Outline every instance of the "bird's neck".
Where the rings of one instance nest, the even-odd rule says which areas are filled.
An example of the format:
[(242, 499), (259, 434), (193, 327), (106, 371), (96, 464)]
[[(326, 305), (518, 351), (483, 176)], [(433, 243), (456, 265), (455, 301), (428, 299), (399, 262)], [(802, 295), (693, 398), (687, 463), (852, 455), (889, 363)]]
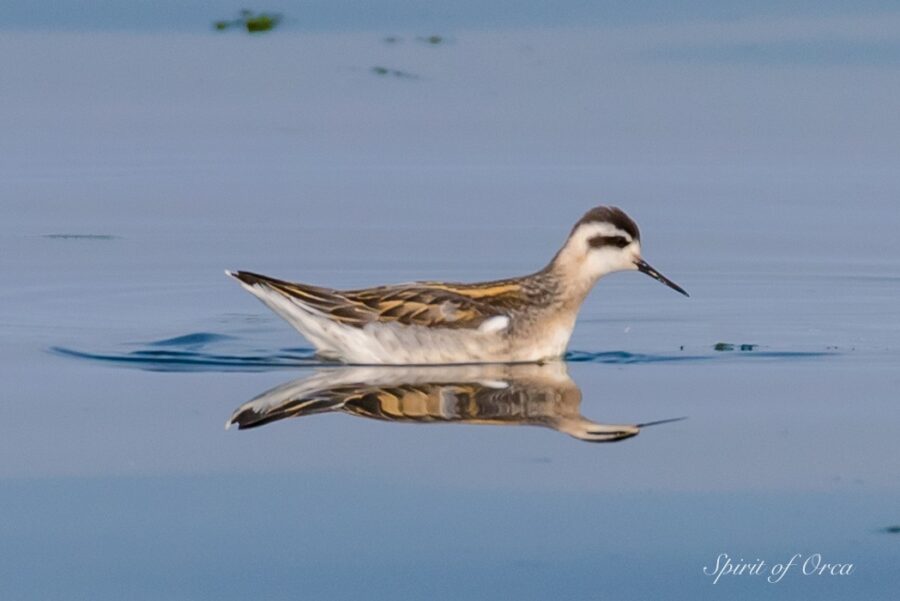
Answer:
[(602, 274), (594, 273), (585, 267), (585, 256), (577, 254), (570, 246), (564, 246), (542, 271), (556, 282), (558, 302), (568, 308), (577, 311)]

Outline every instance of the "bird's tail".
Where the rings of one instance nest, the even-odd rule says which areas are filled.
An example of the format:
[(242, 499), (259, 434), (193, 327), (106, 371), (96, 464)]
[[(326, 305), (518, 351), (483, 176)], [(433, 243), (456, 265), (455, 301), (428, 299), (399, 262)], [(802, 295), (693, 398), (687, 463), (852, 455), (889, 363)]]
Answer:
[(306, 337), (323, 357), (342, 357), (340, 349), (335, 347), (331, 326), (337, 322), (329, 316), (328, 309), (346, 302), (336, 291), (309, 285), (281, 280), (258, 274), (242, 271), (226, 271), (227, 275), (236, 279), (244, 289), (252, 294)]
[(239, 271), (225, 270), (226, 275), (236, 279), (243, 284), (247, 286), (260, 285), (265, 285), (274, 288), (289, 285), (288, 282), (267, 276), (245, 271)]

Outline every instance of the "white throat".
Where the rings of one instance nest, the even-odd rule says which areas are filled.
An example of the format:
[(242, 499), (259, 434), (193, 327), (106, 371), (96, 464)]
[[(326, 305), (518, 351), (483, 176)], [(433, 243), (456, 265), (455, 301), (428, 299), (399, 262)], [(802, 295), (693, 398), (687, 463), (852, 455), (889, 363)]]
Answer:
[[(578, 226), (572, 233), (551, 264), (551, 268), (570, 289), (570, 292), (582, 298), (587, 294), (600, 277), (613, 272), (636, 269), (635, 262), (640, 256), (640, 240), (635, 240), (626, 232), (607, 222), (589, 222)], [(623, 238), (629, 243), (621, 248), (615, 246), (593, 247), (590, 241), (598, 237)]]

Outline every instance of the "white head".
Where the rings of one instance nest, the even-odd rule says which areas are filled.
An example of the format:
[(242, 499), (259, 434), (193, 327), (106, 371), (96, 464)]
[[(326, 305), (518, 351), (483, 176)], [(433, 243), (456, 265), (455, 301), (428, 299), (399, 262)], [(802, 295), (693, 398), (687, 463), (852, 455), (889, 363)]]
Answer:
[(684, 290), (660, 274), (644, 261), (641, 255), (640, 233), (637, 224), (619, 208), (599, 206), (590, 210), (575, 224), (565, 244), (553, 260), (553, 267), (565, 273), (567, 277), (581, 285), (589, 288), (602, 276), (612, 272), (628, 270), (639, 270), (687, 296)]

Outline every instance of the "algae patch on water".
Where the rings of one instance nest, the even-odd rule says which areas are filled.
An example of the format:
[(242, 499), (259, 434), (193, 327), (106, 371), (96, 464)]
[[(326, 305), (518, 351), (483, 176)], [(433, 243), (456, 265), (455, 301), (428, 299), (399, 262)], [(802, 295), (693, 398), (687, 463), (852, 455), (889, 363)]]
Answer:
[(421, 36), (416, 39), (419, 41), (431, 45), (438, 45), (442, 44), (445, 40), (444, 36), (438, 35), (431, 35), (427, 36)]
[(230, 21), (226, 20), (214, 21), (213, 28), (217, 31), (223, 31), (234, 28), (244, 29), (249, 33), (261, 33), (270, 31), (279, 25), (282, 19), (282, 15), (278, 13), (268, 13), (264, 12), (258, 13), (248, 10), (242, 10), (238, 18)]
[(419, 79), (418, 75), (409, 72), (382, 66), (373, 66), (370, 71), (378, 76), (387, 77), (389, 76), (401, 79)]
[(44, 234), (42, 237), (49, 239), (59, 239), (82, 240), (114, 240), (119, 238), (119, 236), (108, 234), (88, 234), (66, 233), (52, 233), (48, 234)]
[(756, 350), (759, 345), (746, 343), (738, 344), (734, 343), (718, 342), (713, 346), (713, 350), (722, 352), (727, 351), (740, 351), (747, 352)]
[[(434, 34), (424, 36), (416, 36), (413, 40), (426, 45), (436, 46), (444, 44), (448, 42), (448, 38), (442, 35)], [(382, 38), (382, 42), (386, 44), (397, 44), (403, 42), (404, 40), (403, 36), (393, 35), (388, 35)]]

